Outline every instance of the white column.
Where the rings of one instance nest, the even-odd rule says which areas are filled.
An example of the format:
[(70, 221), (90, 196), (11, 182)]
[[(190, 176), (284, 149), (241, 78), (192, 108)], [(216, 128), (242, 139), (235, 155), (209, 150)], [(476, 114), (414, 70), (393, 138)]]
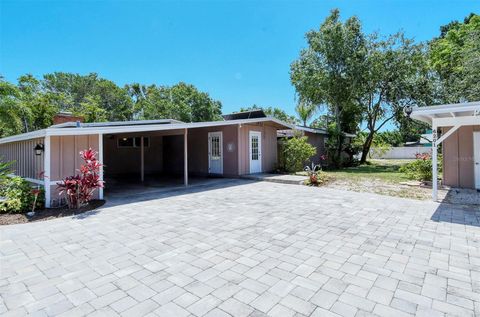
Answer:
[[(103, 134), (99, 134), (98, 137), (98, 158), (99, 162), (103, 165), (100, 166), (99, 177), (102, 182), (104, 179), (103, 157)], [(103, 199), (104, 197), (104, 191), (103, 187), (101, 188), (99, 188), (99, 199)]]
[(188, 186), (188, 130), (186, 127), (184, 130), (184, 185), (187, 186)]
[(144, 182), (144, 138), (143, 136), (139, 137), (141, 138), (141, 182)]
[(51, 186), (50, 182), (51, 172), (51, 137), (49, 136), (45, 136), (44, 147), (44, 177), (45, 203), (45, 207), (50, 209), (51, 205)]
[(437, 132), (437, 127), (435, 123), (433, 123), (432, 126), (432, 199), (433, 201), (437, 201), (438, 197), (438, 162), (437, 164), (438, 157), (437, 159), (438, 154), (437, 141), (438, 137)]

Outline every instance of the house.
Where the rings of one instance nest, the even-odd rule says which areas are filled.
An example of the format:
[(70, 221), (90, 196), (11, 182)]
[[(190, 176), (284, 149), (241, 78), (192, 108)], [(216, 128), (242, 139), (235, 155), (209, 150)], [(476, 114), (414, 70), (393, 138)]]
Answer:
[[(415, 107), (410, 114), (411, 118), (425, 122), (431, 125), (432, 129), (432, 167), (433, 179), (438, 180), (437, 161), (438, 146), (442, 144), (443, 164), (443, 184), (454, 187), (467, 188), (475, 188), (480, 191), (480, 102), (473, 102), (423, 107)], [(433, 185), (432, 198), (437, 201), (437, 182), (435, 181)]]
[[(327, 129), (305, 127), (301, 126), (295, 126), (294, 129), (280, 130), (277, 131), (277, 136), (279, 140), (293, 137), (297, 133), (303, 136), (307, 136), (307, 142), (316, 148), (316, 154), (310, 158), (309, 163), (319, 164), (323, 161), (322, 156), (325, 156), (327, 153), (326, 148), (329, 135)], [(350, 143), (355, 136), (355, 134), (345, 133), (346, 143)]]
[[(274, 118), (266, 117), (258, 117), (234, 120), (188, 123), (168, 119), (160, 120), (92, 123), (68, 122), (63, 118), (61, 124), (57, 124), (45, 129), (0, 139), (0, 159), (16, 162), (13, 167), (16, 175), (23, 177), (33, 183), (45, 186), (46, 207), (58, 204), (57, 183), (65, 177), (76, 174), (76, 170), (80, 164), (79, 152), (84, 149), (91, 148), (99, 152), (99, 160), (105, 164), (100, 173), (102, 179), (111, 178), (128, 183), (132, 175), (143, 181), (148, 174), (159, 178), (166, 174), (183, 177), (184, 184), (188, 185), (190, 175), (206, 176), (215, 175), (234, 177), (246, 174), (273, 171), (277, 162), (277, 130), (290, 129), (290, 125)], [(98, 193), (99, 198), (103, 198), (103, 188)]]

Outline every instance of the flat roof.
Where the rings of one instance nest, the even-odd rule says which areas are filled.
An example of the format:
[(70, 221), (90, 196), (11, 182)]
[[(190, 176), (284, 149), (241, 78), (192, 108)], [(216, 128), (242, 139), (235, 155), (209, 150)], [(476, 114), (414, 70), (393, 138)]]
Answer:
[(440, 105), (420, 107), (414, 107), (410, 117), (414, 119), (422, 121), (431, 124), (433, 119), (438, 118), (446, 118), (467, 117), (478, 116), (478, 124), (480, 124), (480, 101), (475, 101), (477, 102), (472, 102)]
[[(315, 128), (300, 126), (294, 126), (294, 130), (306, 131), (307, 132), (318, 134), (328, 135), (329, 134), (327, 130), (322, 128)], [(293, 131), (289, 129), (290, 130), (279, 130), (278, 132), (279, 134), (283, 134), (286, 136), (291, 136), (293, 135)], [(345, 133), (343, 134), (348, 137), (353, 137), (357, 136), (355, 134)]]
[[(125, 121), (104, 122), (84, 123), (79, 123), (81, 127), (97, 127), (118, 126), (142, 125), (155, 124), (164, 124), (181, 123), (185, 123), (179, 120), (171, 119), (161, 119), (159, 120), (147, 120)], [(60, 128), (73, 127), (77, 127), (78, 122), (67, 122), (63, 123), (50, 126), (49, 128)]]
[(276, 124), (279, 129), (283, 128), (292, 129), (293, 126), (275, 118), (269, 117), (264, 118), (260, 118), (236, 120), (187, 123), (179, 122), (169, 123), (165, 122), (147, 123), (142, 124), (140, 120), (138, 124), (114, 124), (88, 125), (84, 124), (77, 127), (75, 122), (73, 126), (57, 126), (22, 134), (7, 137), (0, 139), (0, 144), (8, 143), (49, 136), (84, 135), (126, 133), (141, 132), (174, 130), (179, 129), (187, 129), (209, 127), (233, 125), (258, 123), (267, 122), (272, 122)]

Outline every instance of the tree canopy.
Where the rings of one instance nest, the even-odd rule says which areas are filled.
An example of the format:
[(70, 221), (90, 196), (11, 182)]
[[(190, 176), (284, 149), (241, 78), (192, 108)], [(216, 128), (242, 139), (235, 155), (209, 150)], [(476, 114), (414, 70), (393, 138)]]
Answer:
[(29, 74), (21, 76), (16, 85), (8, 82), (0, 78), (0, 137), (46, 128), (52, 124), (54, 115), (61, 111), (67, 111), (84, 117), (86, 122), (117, 121), (145, 119), (155, 119), (170, 118), (188, 122), (221, 120), (221, 102), (211, 98), (208, 93), (202, 92), (192, 85), (181, 82), (172, 86), (143, 85), (138, 83), (129, 84), (124, 87), (120, 87), (111, 81), (100, 77), (94, 73), (84, 75), (59, 72), (45, 75), (40, 80)]

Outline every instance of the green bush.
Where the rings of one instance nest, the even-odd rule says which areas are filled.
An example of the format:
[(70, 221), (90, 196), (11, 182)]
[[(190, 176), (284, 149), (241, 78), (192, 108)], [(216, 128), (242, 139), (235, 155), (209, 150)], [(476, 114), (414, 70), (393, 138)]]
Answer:
[(316, 154), (316, 149), (311, 145), (307, 142), (307, 137), (303, 136), (295, 136), (291, 138), (283, 141), (281, 145), (281, 153), (280, 164), (286, 172), (295, 172), (302, 171), (305, 163), (308, 159)]
[[(0, 187), (0, 197), (4, 197), (5, 201), (0, 201), (0, 213), (20, 213), (30, 211), (35, 198), (32, 192), (32, 187), (30, 183), (22, 178), (17, 176), (9, 177), (5, 179)], [(43, 193), (40, 193), (37, 199), (36, 208), (42, 208), (44, 201), (44, 197)]]
[[(432, 161), (431, 157), (427, 152), (422, 154), (418, 154), (416, 160), (400, 167), (399, 171), (406, 174), (408, 178), (414, 179), (420, 181), (432, 181)], [(438, 170), (440, 175), (442, 169), (442, 158), (440, 154), (438, 157)]]
[(320, 170), (310, 173), (308, 173), (309, 179), (308, 178), (305, 182), (305, 185), (312, 186), (319, 186), (323, 185), (330, 180), (330, 178), (328, 174), (325, 172)]

